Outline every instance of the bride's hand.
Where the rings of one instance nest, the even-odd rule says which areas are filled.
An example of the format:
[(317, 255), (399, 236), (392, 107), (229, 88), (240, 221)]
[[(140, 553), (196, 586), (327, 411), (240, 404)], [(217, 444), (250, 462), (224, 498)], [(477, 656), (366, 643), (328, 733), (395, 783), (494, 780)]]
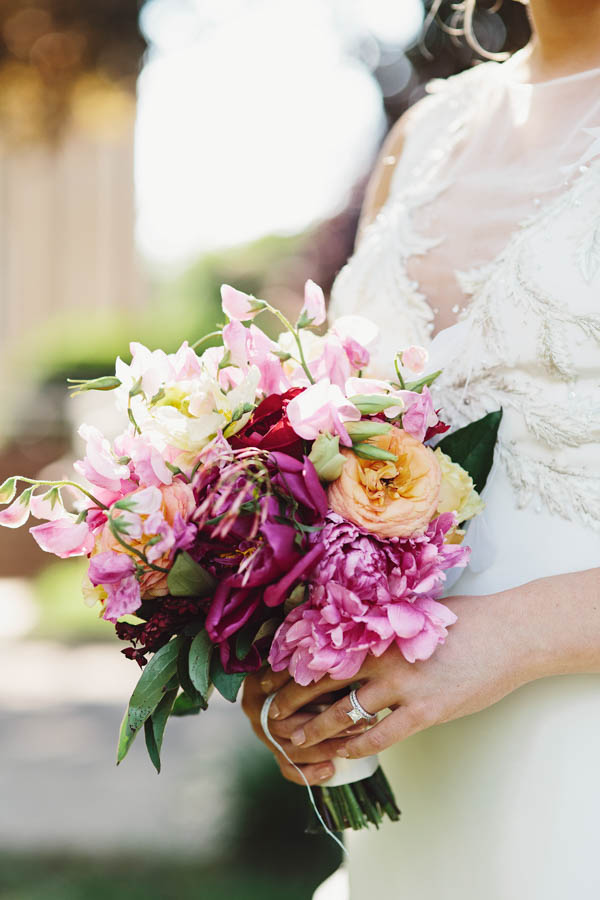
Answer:
[[(368, 657), (358, 674), (350, 681), (334, 681), (327, 677), (308, 687), (302, 687), (289, 680), (281, 687), (270, 709), (271, 731), (289, 740), (289, 746), (306, 754), (319, 749), (334, 751), (338, 756), (356, 758), (374, 754), (422, 730), (481, 710), (493, 704), (521, 685), (543, 675), (542, 655), (534, 653), (533, 623), (529, 626), (526, 616), (520, 616), (518, 604), (506, 593), (485, 597), (453, 597), (443, 601), (458, 614), (458, 621), (450, 630), (446, 643), (438, 648), (432, 658), (424, 662), (408, 663), (394, 644), (380, 658)], [(357, 696), (364, 709), (372, 714), (390, 709), (391, 713), (364, 733), (353, 737), (344, 736), (350, 721), (347, 715), (351, 705), (347, 694), (320, 714), (299, 720), (298, 711), (326, 691), (336, 690), (361, 681)]]
[[(301, 768), (306, 779), (312, 784), (319, 784), (331, 777), (334, 771), (333, 760), (346, 735), (363, 733), (365, 725), (353, 726), (348, 719), (344, 726), (346, 734), (334, 740), (320, 742), (319, 746), (306, 749), (294, 746), (289, 740), (291, 733), (312, 720), (315, 714), (314, 706), (311, 712), (300, 710), (280, 723), (270, 719), (269, 727), (273, 736), (291, 759)], [(269, 668), (261, 672), (247, 676), (244, 682), (242, 701), (242, 708), (250, 720), (254, 732), (275, 756), (283, 775), (289, 780), (299, 784), (304, 783), (300, 775), (281, 753), (277, 752), (263, 731), (260, 720), (261, 711), (267, 695), (282, 688), (291, 678), (287, 671), (275, 673)], [(343, 683), (323, 679), (319, 684), (319, 691), (311, 691), (310, 702), (314, 704), (317, 698), (322, 704), (332, 703), (333, 697), (323, 693), (330, 689), (326, 684), (333, 684), (333, 690), (339, 690)], [(299, 687), (300, 691), (309, 689)]]

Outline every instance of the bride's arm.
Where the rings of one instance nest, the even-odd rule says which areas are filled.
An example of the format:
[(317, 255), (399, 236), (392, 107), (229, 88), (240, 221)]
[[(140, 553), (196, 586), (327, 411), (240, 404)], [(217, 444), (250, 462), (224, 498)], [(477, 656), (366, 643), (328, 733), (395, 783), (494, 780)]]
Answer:
[[(296, 712), (324, 692), (351, 684), (324, 678), (318, 684), (303, 688), (290, 680), (283, 684), (271, 709), (273, 734), (285, 741), (292, 757), (303, 763), (310, 751), (322, 750), (342, 756), (361, 757), (375, 753), (419, 731), (482, 710), (524, 684), (549, 675), (600, 672), (600, 568), (541, 579), (510, 590), (483, 597), (452, 597), (443, 601), (459, 615), (445, 642), (428, 661), (409, 664), (394, 646), (378, 659), (370, 657), (353, 681), (363, 682), (358, 694), (361, 704), (371, 713), (389, 708), (393, 712), (370, 730), (356, 737), (341, 736), (349, 721), (346, 714), (351, 704), (346, 696), (312, 719)], [(262, 678), (264, 693), (278, 687), (289, 676), (268, 674)], [(249, 695), (254, 689), (257, 709), (261, 703), (259, 678), (248, 684)], [(306, 775), (316, 783), (320, 780), (311, 766)], [(282, 767), (286, 776), (298, 780), (290, 767)], [(256, 714), (251, 702), (245, 708), (252, 719)]]
[[(346, 740), (337, 755), (355, 757), (370, 755), (432, 725), (446, 722), (484, 709), (525, 683), (550, 675), (600, 672), (600, 568), (576, 573), (545, 578), (491, 596), (450, 598), (443, 601), (458, 614), (459, 620), (451, 629), (446, 643), (427, 661), (409, 665), (397, 651), (385, 653), (379, 660), (371, 660), (358, 677), (365, 682), (359, 691), (360, 702), (371, 713), (391, 708), (393, 712), (364, 735)], [(336, 735), (342, 726), (349, 704), (345, 698), (293, 732), (290, 737), (293, 744), (307, 748)], [(320, 690), (319, 685), (304, 689), (290, 682), (279, 692), (273, 716), (282, 722)]]

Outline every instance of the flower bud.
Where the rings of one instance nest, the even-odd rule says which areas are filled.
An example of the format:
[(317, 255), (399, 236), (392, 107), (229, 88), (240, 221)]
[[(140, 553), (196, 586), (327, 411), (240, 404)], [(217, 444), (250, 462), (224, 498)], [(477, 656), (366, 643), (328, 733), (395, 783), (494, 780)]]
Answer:
[(349, 402), (355, 405), (363, 415), (373, 415), (382, 412), (388, 408), (400, 406), (402, 402), (399, 397), (383, 394), (371, 394), (365, 395), (362, 394), (349, 397)]
[(388, 433), (392, 427), (389, 423), (365, 420), (357, 422), (350, 422), (346, 423), (346, 428), (354, 444), (368, 439), (374, 436)]
[(320, 434), (315, 440), (308, 458), (313, 464), (320, 479), (324, 481), (335, 481), (340, 475), (344, 466), (345, 458), (339, 451), (339, 436), (333, 436), (326, 432)]

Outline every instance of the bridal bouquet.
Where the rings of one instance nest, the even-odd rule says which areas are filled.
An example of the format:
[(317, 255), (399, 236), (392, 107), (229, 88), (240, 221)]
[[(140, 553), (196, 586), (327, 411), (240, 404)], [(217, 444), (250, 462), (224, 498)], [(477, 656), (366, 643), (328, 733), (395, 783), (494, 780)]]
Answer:
[[(222, 344), (204, 349), (184, 343), (174, 355), (132, 343), (130, 364), (117, 359), (115, 375), (73, 384), (75, 391), (112, 391), (125, 429), (112, 442), (91, 425), (79, 428), (87, 453), (74, 466), (81, 480), (43, 481), (13, 476), (0, 487), (0, 524), (15, 528), (33, 517), (44, 521), (29, 529), (41, 548), (63, 558), (85, 554), (89, 561), (83, 596), (129, 645), (122, 652), (142, 668), (120, 730), (117, 757), (119, 763), (142, 728), (150, 758), (159, 771), (164, 730), (169, 717), (206, 710), (213, 688), (234, 702), (244, 677), (268, 662), (303, 685), (324, 677), (352, 679), (369, 653), (378, 656), (395, 643), (408, 661), (426, 660), (444, 640), (456, 616), (439, 601), (448, 569), (468, 562), (461, 525), (482, 510), (479, 494), (489, 471), (500, 413), (494, 413), (442, 439), (433, 450), (429, 443), (448, 429), (435, 409), (429, 388), (439, 373), (424, 375), (427, 354), (416, 346), (402, 349), (394, 361), (396, 376), (391, 381), (368, 377), (370, 353), (377, 329), (362, 317), (339, 318), (325, 334), (314, 333), (326, 321), (322, 289), (308, 280), (300, 319), (293, 325), (272, 305), (224, 285), (221, 302), (228, 323), (216, 334)], [(329, 828), (360, 827), (400, 815), (384, 775), (376, 763), (360, 781), (353, 774), (315, 791), (319, 812)], [(276, 316), (285, 329), (275, 342), (253, 321), (264, 312)]]

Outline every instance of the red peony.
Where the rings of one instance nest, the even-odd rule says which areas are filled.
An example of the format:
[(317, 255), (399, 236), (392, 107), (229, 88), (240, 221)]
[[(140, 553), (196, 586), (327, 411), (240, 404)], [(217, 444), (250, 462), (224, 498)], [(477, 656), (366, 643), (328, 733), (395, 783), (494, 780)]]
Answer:
[(282, 394), (272, 394), (265, 398), (256, 409), (248, 422), (242, 429), (229, 439), (229, 444), (235, 449), (253, 447), (268, 451), (282, 451), (301, 460), (304, 454), (303, 442), (294, 431), (287, 417), (287, 404), (305, 388), (292, 388)]

